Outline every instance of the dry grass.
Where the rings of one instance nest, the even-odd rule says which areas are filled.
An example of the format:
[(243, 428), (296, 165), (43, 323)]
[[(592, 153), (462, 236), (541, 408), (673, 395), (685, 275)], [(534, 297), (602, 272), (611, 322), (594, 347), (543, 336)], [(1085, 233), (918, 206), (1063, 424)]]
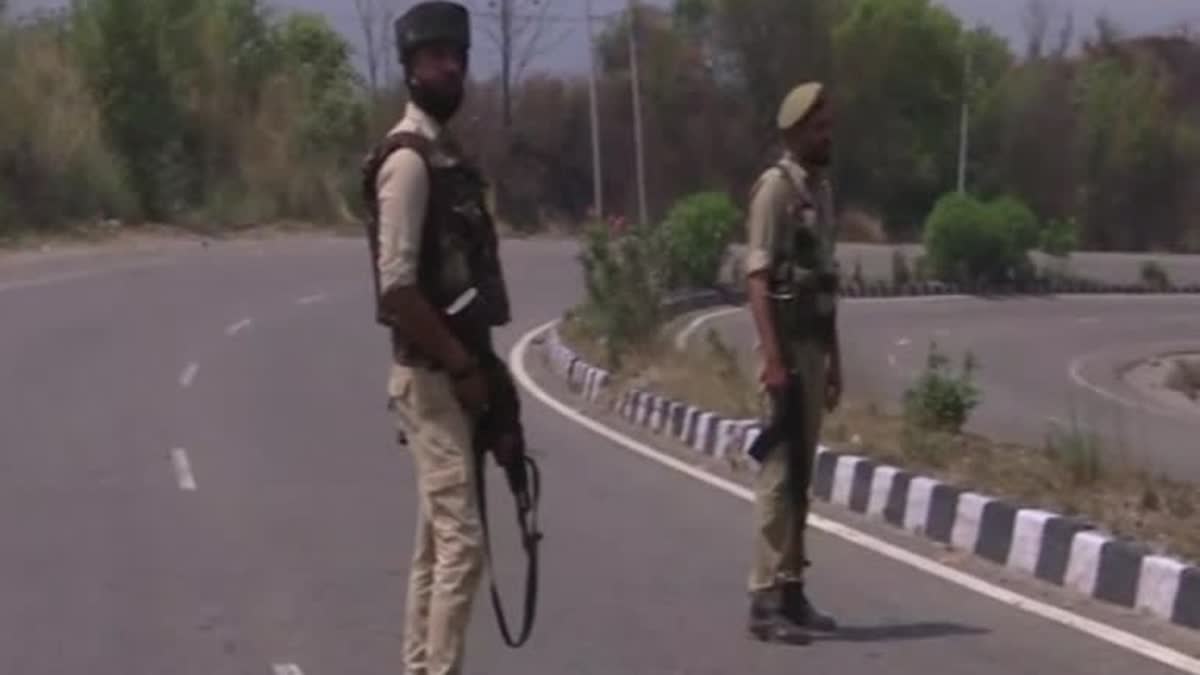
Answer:
[[(710, 341), (704, 368), (695, 368), (697, 357), (694, 353), (683, 353), (673, 349), (668, 338), (654, 344), (641, 347), (624, 356), (621, 371), (613, 373), (613, 393), (635, 388), (677, 398), (733, 418), (749, 418), (758, 414), (756, 388), (739, 367), (732, 349)], [(589, 363), (613, 371), (601, 342), (590, 335), (586, 327), (579, 320), (569, 317), (560, 326), (560, 332), (564, 340)]]
[(1200, 359), (1193, 359), (1181, 358), (1174, 361), (1165, 382), (1166, 386), (1183, 394), (1195, 402), (1200, 394)]
[[(848, 401), (826, 418), (822, 438), (831, 445), (893, 465), (930, 475), (962, 487), (1086, 520), (1117, 534), (1149, 545), (1163, 553), (1200, 562), (1200, 487), (1151, 475), (1132, 465), (1109, 458), (1095, 439), (1074, 427), (1049, 436), (1042, 448), (999, 442), (972, 434), (950, 434), (917, 430), (876, 402)], [(642, 349), (614, 379), (618, 392), (625, 387), (636, 387), (685, 400), (708, 409), (741, 418), (759, 415), (758, 387), (744, 375), (729, 371), (736, 366), (717, 344), (710, 344), (705, 353), (681, 354), (664, 343)], [(585, 359), (604, 368), (603, 350), (579, 325), (569, 321), (562, 326), (563, 339)]]
[(888, 238), (885, 226), (882, 220), (876, 216), (859, 209), (850, 208), (844, 211), (841, 217), (840, 229), (843, 240), (849, 242), (880, 244), (888, 242)]

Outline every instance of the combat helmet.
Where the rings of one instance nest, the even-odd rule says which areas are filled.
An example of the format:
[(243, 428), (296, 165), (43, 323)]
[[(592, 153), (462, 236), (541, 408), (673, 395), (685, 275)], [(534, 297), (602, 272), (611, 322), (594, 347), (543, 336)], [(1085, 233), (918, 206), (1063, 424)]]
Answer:
[(468, 10), (461, 4), (445, 0), (430, 0), (415, 5), (396, 20), (394, 24), (398, 56), (401, 64), (407, 64), (413, 51), (421, 46), (440, 41), (454, 44), (462, 49), (465, 55), (471, 45), (470, 19)]

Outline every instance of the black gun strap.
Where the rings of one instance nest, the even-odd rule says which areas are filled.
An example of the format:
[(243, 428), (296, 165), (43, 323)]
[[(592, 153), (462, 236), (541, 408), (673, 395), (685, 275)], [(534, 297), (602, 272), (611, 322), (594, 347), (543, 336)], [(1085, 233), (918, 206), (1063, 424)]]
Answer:
[(532, 458), (526, 456), (521, 459), (529, 467), (529, 478), (527, 490), (513, 495), (517, 505), (517, 518), (525, 551), (528, 559), (524, 602), (524, 617), (519, 638), (514, 641), (504, 613), (500, 596), (494, 578), (487, 513), (486, 484), (486, 454), (479, 456), (479, 463), (476, 469), (476, 486), (477, 500), (481, 521), (485, 560), (487, 564), (491, 599), (502, 636), (508, 646), (514, 648), (522, 646), (530, 636), (535, 618), (538, 586), (538, 544), (543, 536), (537, 528), (537, 509), (540, 498), (540, 471)]

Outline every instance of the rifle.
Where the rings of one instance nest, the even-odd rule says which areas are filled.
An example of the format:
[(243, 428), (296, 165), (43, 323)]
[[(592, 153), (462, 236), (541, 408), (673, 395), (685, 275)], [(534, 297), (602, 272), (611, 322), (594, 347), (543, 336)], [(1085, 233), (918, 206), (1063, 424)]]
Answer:
[(512, 638), (493, 575), (489, 575), (490, 594), (499, 629), (506, 644), (513, 649), (522, 646), (530, 636), (535, 618), (538, 584), (538, 545), (543, 537), (537, 526), (537, 511), (540, 501), (541, 483), (539, 466), (528, 454), (521, 420), (520, 397), (507, 365), (495, 352), (491, 345), (487, 324), (481, 320), (478, 296), (472, 288), (446, 310), (449, 328), (477, 358), (488, 383), (489, 405), (477, 421), (473, 441), (473, 449), (477, 460), (475, 487), (483, 534), (485, 559), (489, 570), (493, 568), (487, 510), (486, 469), (485, 455), (491, 452), (502, 466), (515, 502), (522, 543), (528, 559), (524, 613), (521, 631), (517, 639)]
[(790, 374), (782, 392), (770, 394), (773, 401), (773, 408), (770, 420), (748, 450), (748, 454), (759, 464), (764, 463), (768, 454), (781, 442), (796, 438), (802, 438), (804, 419), (803, 407), (805, 394), (803, 379), (796, 374)]
[[(815, 293), (836, 293), (838, 280), (836, 273), (818, 272), (808, 274), (803, 280), (797, 281), (790, 274), (784, 290), (770, 292), (772, 320), (777, 343), (786, 356), (788, 339), (802, 331), (814, 331), (827, 343), (834, 339), (835, 315), (820, 317), (799, 313), (797, 303), (812, 301)], [(795, 372), (794, 364), (785, 363), (789, 373), (783, 392), (770, 392), (773, 408), (770, 420), (746, 452), (761, 465), (771, 450), (782, 441), (804, 437), (804, 407), (811, 392), (805, 391), (805, 383), (801, 375)], [(800, 325), (806, 319), (815, 319), (815, 325)]]

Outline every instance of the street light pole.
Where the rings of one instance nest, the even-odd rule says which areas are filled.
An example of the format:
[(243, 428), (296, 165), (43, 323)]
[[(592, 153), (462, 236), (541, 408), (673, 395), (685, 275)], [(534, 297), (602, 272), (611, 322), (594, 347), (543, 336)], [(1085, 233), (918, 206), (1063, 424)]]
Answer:
[(603, 221), (604, 216), (602, 168), (600, 152), (598, 106), (597, 93), (595, 47), (593, 25), (592, 0), (585, 0), (586, 24), (588, 35), (589, 71), (589, 99), (593, 170), (593, 204), (597, 219)]
[(964, 33), (965, 53), (963, 98), (961, 111), (957, 187), (959, 194), (966, 194), (966, 173), (969, 148), (969, 125), (970, 107), (969, 103), (971, 90), (972, 66), (972, 53), (970, 37)]
[(648, 221), (646, 195), (642, 121), (640, 95), (640, 85), (638, 65), (637, 30), (637, 0), (628, 0), (630, 18), (629, 35), (629, 44), (635, 137), (635, 147), (638, 187), (640, 224), (646, 225)]

